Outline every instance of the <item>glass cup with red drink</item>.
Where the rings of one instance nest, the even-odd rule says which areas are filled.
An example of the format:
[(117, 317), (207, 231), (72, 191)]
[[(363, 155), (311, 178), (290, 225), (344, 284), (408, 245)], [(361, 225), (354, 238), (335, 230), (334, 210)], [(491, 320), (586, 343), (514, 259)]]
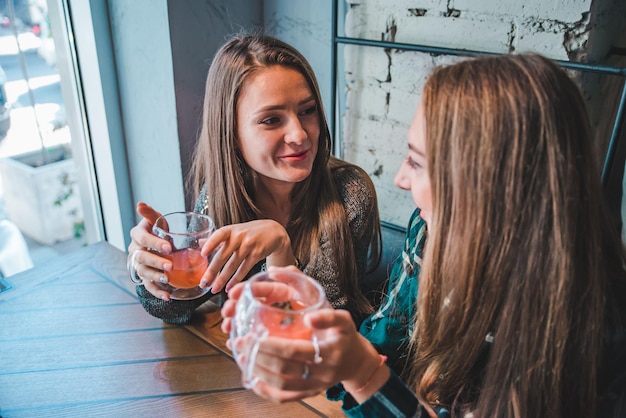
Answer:
[(195, 299), (207, 293), (211, 289), (198, 286), (210, 260), (200, 254), (201, 249), (207, 239), (216, 229), (213, 221), (209, 216), (192, 212), (173, 212), (160, 216), (154, 224), (152, 230), (155, 235), (170, 242), (172, 249), (172, 253), (159, 255), (172, 261), (172, 270), (163, 272), (168, 280), (168, 284), (159, 284), (162, 288), (170, 293), (172, 299), (181, 300)]
[(243, 385), (247, 388), (254, 387), (256, 380), (253, 373), (255, 361), (260, 342), (267, 337), (309, 340), (317, 347), (317, 335), (305, 325), (303, 320), (306, 313), (329, 306), (323, 289), (319, 283), (301, 272), (285, 269), (275, 269), (268, 272), (261, 272), (253, 276), (245, 283), (243, 292), (236, 305), (236, 312), (234, 317), (230, 335), (233, 354), (242, 372)]

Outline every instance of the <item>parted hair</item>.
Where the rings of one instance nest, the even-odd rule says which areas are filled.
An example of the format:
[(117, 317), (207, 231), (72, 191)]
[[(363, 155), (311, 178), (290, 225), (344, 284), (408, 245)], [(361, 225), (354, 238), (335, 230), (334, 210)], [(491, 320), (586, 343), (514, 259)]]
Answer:
[[(372, 310), (358, 286), (356, 261), (348, 219), (333, 177), (333, 171), (349, 166), (361, 169), (331, 156), (331, 137), (324, 113), (319, 87), (313, 71), (306, 59), (293, 47), (275, 38), (260, 34), (243, 34), (232, 37), (217, 52), (211, 64), (206, 81), (202, 125), (192, 165), (192, 178), (193, 188), (197, 197), (202, 187), (206, 187), (208, 211), (218, 227), (231, 224), (244, 222), (264, 217), (255, 203), (255, 191), (253, 185), (254, 172), (246, 163), (237, 147), (237, 101), (245, 82), (260, 70), (274, 66), (283, 66), (296, 70), (304, 76), (317, 103), (320, 123), (320, 136), (311, 174), (304, 180), (296, 184), (291, 194), (291, 215), (286, 228), (291, 239), (294, 252), (304, 266), (319, 255), (321, 239), (331, 237), (329, 244), (334, 248), (337, 259), (337, 275), (339, 287), (354, 302), (353, 311), (362, 314)], [(375, 267), (380, 256), (380, 229), (377, 208), (373, 208), (375, 218), (371, 225), (370, 260), (371, 268)], [(374, 185), (364, 171), (365, 179), (373, 190)]]
[(426, 145), (434, 208), (420, 281), (416, 330), (413, 336), (413, 379), (419, 399), (424, 403), (446, 405), (457, 411), (472, 411), (474, 417), (595, 417), (603, 348), (612, 329), (620, 326), (619, 304), (624, 304), (625, 256), (619, 232), (610, 224), (603, 196), (597, 152), (593, 144), (586, 107), (578, 87), (562, 68), (535, 53), (476, 58), (435, 70), (426, 83), (422, 98), (425, 113)]

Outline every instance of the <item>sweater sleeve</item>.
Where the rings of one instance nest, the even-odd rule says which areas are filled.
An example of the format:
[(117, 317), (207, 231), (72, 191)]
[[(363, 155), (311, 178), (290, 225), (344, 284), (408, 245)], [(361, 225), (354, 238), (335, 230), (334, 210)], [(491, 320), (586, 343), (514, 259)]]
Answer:
[(163, 320), (165, 323), (176, 324), (185, 324), (191, 321), (194, 311), (201, 305), (211, 299), (217, 304), (221, 304), (220, 294), (215, 295), (210, 292), (200, 298), (191, 300), (176, 300), (164, 301), (154, 296), (141, 285), (137, 285), (136, 290), (140, 302), (148, 314)]
[(366, 178), (367, 173), (356, 167), (349, 167), (338, 170), (335, 180), (337, 184), (338, 191), (343, 202), (352, 236), (353, 245), (357, 267), (357, 273), (359, 278), (364, 277), (369, 256), (369, 246), (374, 230), (373, 226), (378, 210), (377, 199), (376, 194), (370, 179)]

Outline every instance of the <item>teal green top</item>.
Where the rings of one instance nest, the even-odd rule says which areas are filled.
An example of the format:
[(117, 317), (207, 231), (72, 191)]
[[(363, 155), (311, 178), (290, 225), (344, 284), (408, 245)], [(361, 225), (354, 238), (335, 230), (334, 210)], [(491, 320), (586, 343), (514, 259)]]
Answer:
[(422, 263), (422, 253), (426, 237), (426, 224), (419, 215), (419, 210), (415, 210), (409, 221), (404, 245), (401, 255), (397, 258), (392, 267), (386, 294), (380, 307), (362, 323), (359, 330), (377, 349), (381, 353), (388, 357), (387, 363), (397, 374), (402, 375), (406, 361), (408, 344), (412, 335), (418, 288), (418, 277)]
[[(413, 330), (413, 325), (418, 289), (418, 277), (422, 263), (422, 253), (426, 238), (426, 225), (416, 209), (413, 213), (409, 221), (406, 233), (405, 243), (401, 254), (395, 261), (392, 267), (386, 293), (382, 303), (374, 313), (364, 320), (359, 330), (376, 348), (380, 352), (388, 357), (387, 362), (394, 372), (393, 377), (385, 387), (393, 398), (395, 394), (403, 396), (408, 402), (404, 405), (404, 409), (414, 411), (417, 407), (417, 401), (411, 391), (404, 386), (398, 376), (402, 375), (405, 368), (409, 344)], [(350, 416), (377, 416), (376, 412), (368, 409), (373, 402), (358, 405), (348, 393), (344, 390), (342, 385), (338, 384), (327, 391), (328, 400), (343, 400), (343, 410)], [(399, 407), (392, 411), (394, 416), (405, 416)], [(395, 402), (391, 402), (386, 405), (388, 407)], [(384, 412), (390, 413), (389, 409)]]

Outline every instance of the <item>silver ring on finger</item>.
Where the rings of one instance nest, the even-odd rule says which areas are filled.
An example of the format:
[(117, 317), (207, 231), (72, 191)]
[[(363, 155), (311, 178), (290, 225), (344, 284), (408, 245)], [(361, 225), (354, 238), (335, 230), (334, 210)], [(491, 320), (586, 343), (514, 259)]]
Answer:
[(128, 263), (127, 267), (129, 274), (129, 278), (131, 282), (138, 285), (143, 283), (143, 281), (139, 275), (138, 276), (135, 266), (135, 262), (136, 256), (141, 250), (140, 249), (133, 251), (133, 252), (128, 259)]
[(304, 369), (303, 373), (301, 377), (304, 381), (305, 380), (309, 379), (310, 375), (310, 371), (308, 366), (309, 365), (305, 363), (304, 365)]
[(313, 363), (316, 364), (320, 364), (323, 360), (323, 359), (320, 354), (320, 349), (317, 337), (313, 335), (312, 342), (314, 349), (314, 354)]

